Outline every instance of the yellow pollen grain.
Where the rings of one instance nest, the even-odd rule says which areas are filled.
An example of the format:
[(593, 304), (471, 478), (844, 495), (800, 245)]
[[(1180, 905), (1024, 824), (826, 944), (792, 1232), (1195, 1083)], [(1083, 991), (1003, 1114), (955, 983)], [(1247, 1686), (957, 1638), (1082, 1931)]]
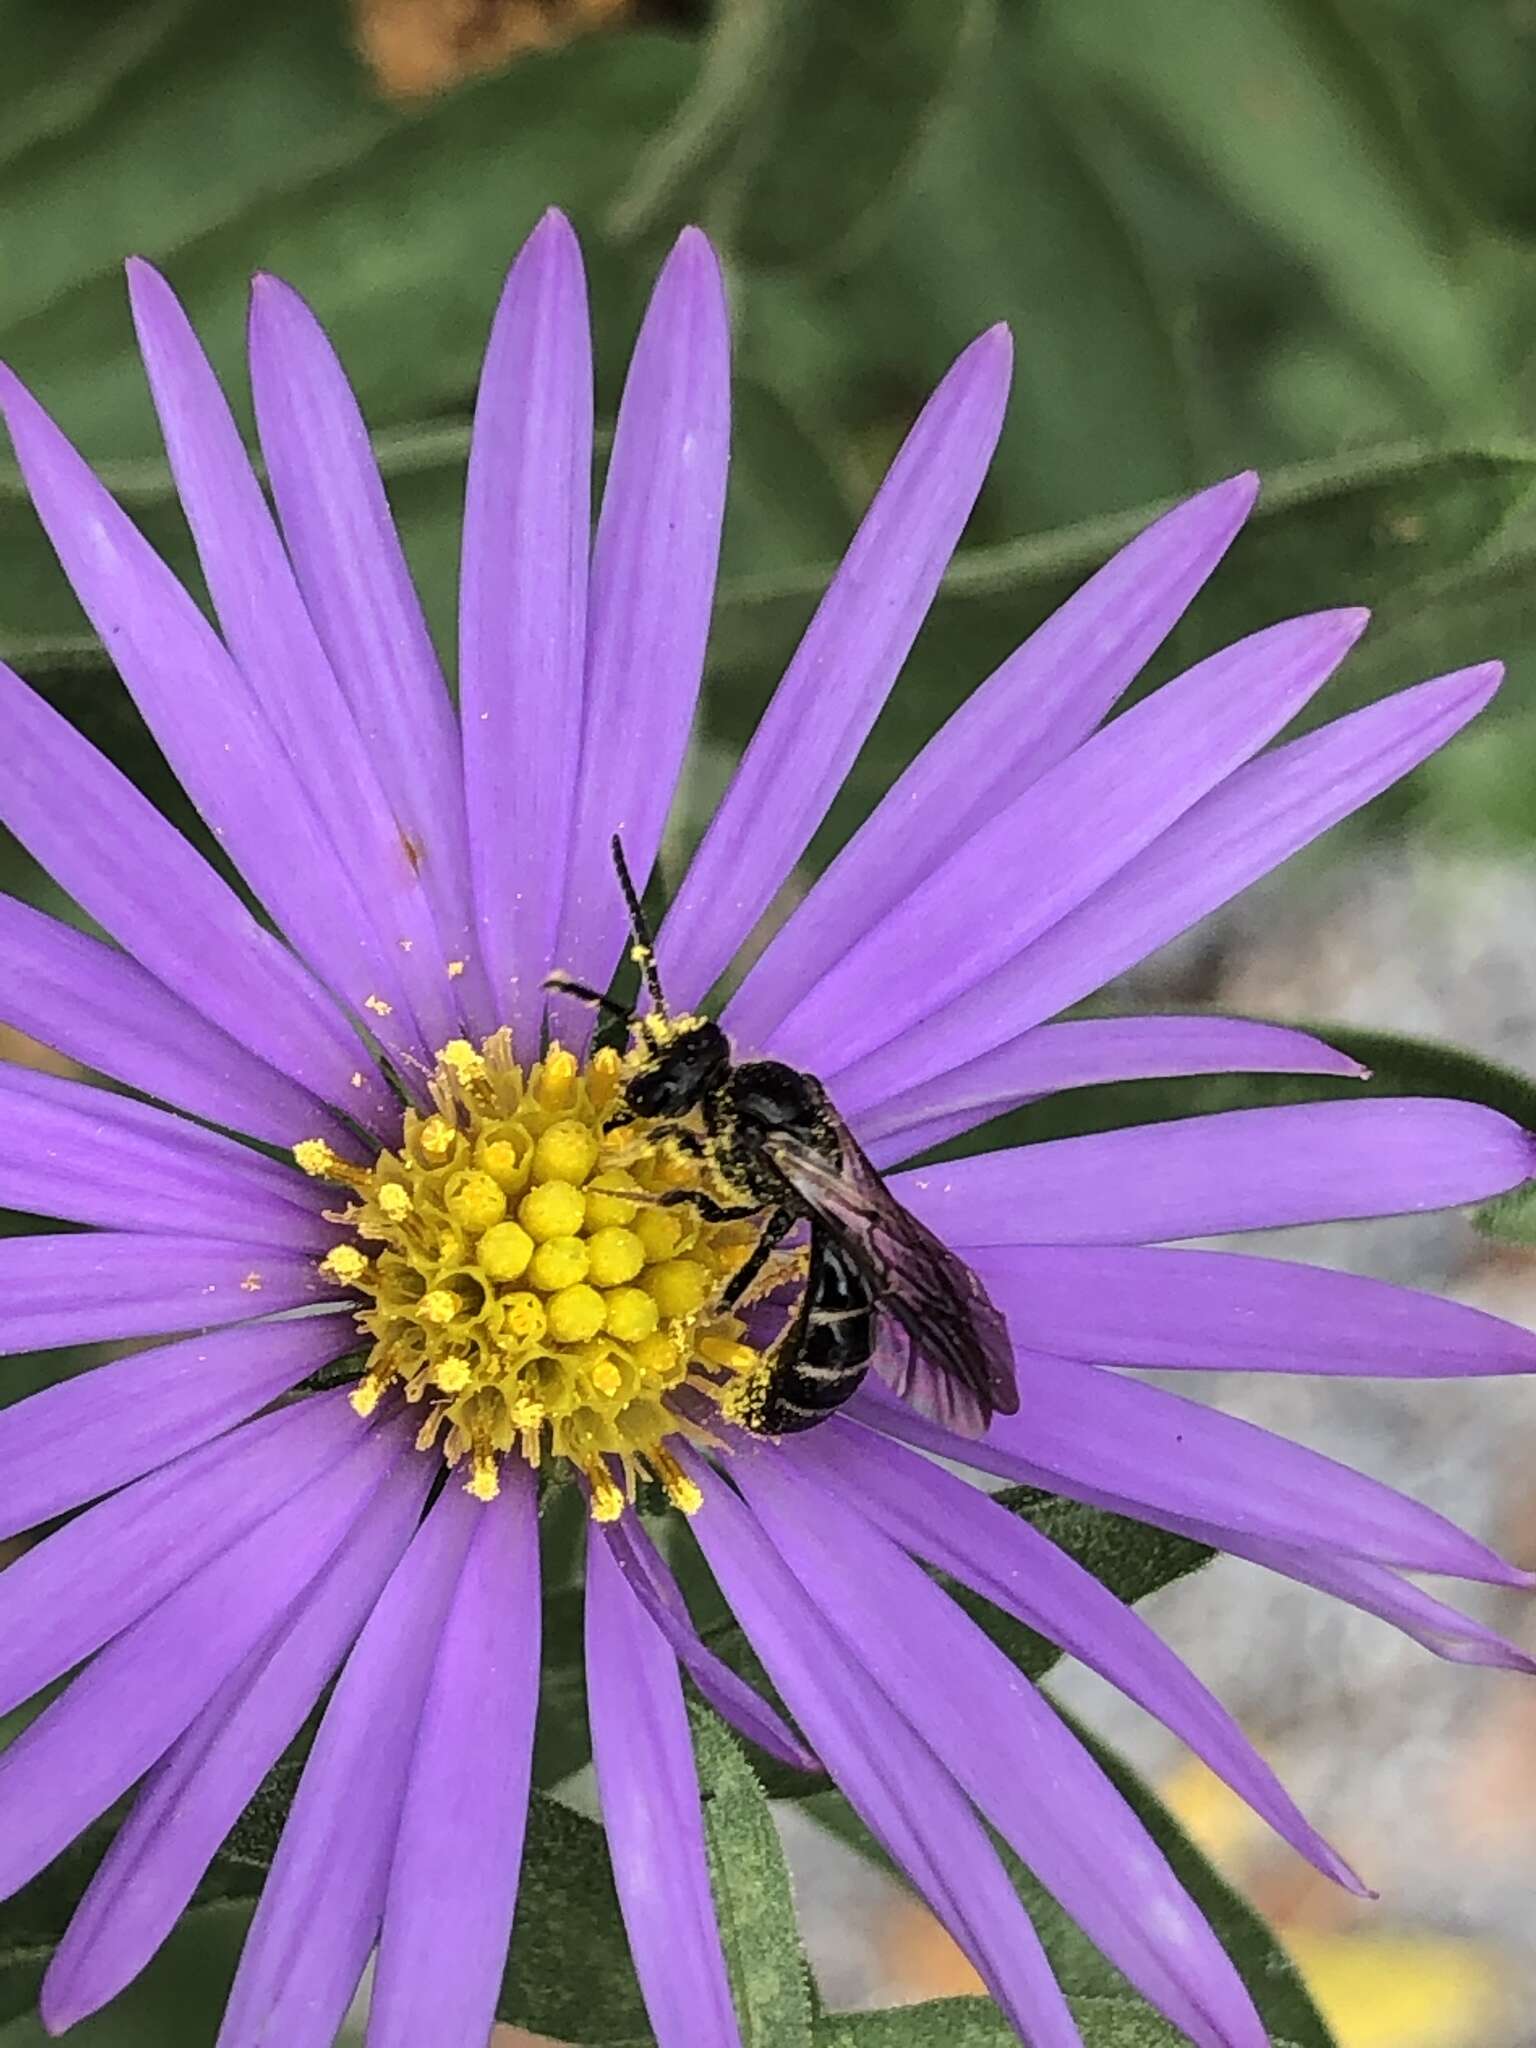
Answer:
[(638, 1186), (632, 1175), (619, 1169), (606, 1169), (599, 1179), (586, 1187), (586, 1221), (589, 1231), (595, 1232), (603, 1228), (629, 1225), (637, 1215), (638, 1204), (623, 1198), (621, 1190)]
[(298, 1165), (307, 1175), (317, 1178), (328, 1176), (335, 1156), (331, 1147), (322, 1140), (308, 1139), (296, 1143), (292, 1148), (293, 1157)]
[(670, 1259), (677, 1250), (683, 1234), (683, 1223), (673, 1211), (662, 1208), (647, 1208), (639, 1211), (631, 1226), (641, 1244), (646, 1263), (657, 1263)]
[(604, 1466), (595, 1463), (586, 1469), (591, 1491), (591, 1518), (601, 1524), (618, 1520), (623, 1513), (626, 1503), (625, 1495)]
[(448, 1069), (463, 1089), (484, 1076), (486, 1069), (485, 1059), (466, 1039), (455, 1039), (447, 1043), (438, 1054), (440, 1063)]
[(592, 1383), (597, 1393), (606, 1398), (610, 1398), (619, 1392), (623, 1382), (619, 1368), (610, 1360), (604, 1360), (592, 1370)]
[(633, 1344), (650, 1337), (658, 1327), (659, 1309), (653, 1297), (641, 1287), (614, 1287), (605, 1297), (605, 1329), (621, 1342)]
[(349, 1403), (360, 1417), (366, 1418), (372, 1415), (378, 1405), (382, 1390), (378, 1382), (370, 1378), (365, 1378), (349, 1394)]
[(610, 1226), (590, 1232), (587, 1238), (590, 1276), (599, 1287), (617, 1287), (635, 1278), (645, 1264), (645, 1251), (640, 1239), (633, 1231), (619, 1226)]
[(454, 1355), (439, 1360), (434, 1370), (433, 1377), (437, 1386), (441, 1391), (451, 1394), (460, 1392), (471, 1383), (472, 1370), (468, 1360)]
[(633, 1343), (632, 1350), (637, 1368), (647, 1380), (663, 1388), (674, 1384), (681, 1376), (683, 1367), (681, 1355), (677, 1344), (665, 1334), (658, 1332)]
[(553, 1124), (541, 1134), (536, 1143), (533, 1156), (532, 1178), (535, 1185), (555, 1181), (563, 1181), (579, 1185), (586, 1180), (596, 1162), (599, 1141), (587, 1125), (572, 1119)]
[(529, 1266), (529, 1277), (535, 1287), (547, 1293), (565, 1289), (585, 1280), (588, 1272), (588, 1256), (584, 1242), (573, 1235), (549, 1238), (537, 1246)]
[[(587, 1343), (602, 1330), (606, 1313), (604, 1299), (596, 1289), (582, 1282), (563, 1287), (549, 1297), (547, 1303), (548, 1333), (556, 1342), (570, 1344)], [(598, 1375), (604, 1368), (600, 1366), (594, 1374), (594, 1384), (599, 1384)]]
[(477, 1236), (502, 1222), (506, 1214), (507, 1200), (505, 1193), (490, 1174), (470, 1168), (450, 1176), (444, 1188), (444, 1202), (450, 1216), (466, 1231)]
[(528, 1342), (538, 1342), (546, 1333), (548, 1320), (545, 1304), (539, 1295), (527, 1290), (520, 1290), (505, 1297), (502, 1303), (503, 1328), (515, 1339)]
[(480, 1239), (476, 1254), (477, 1262), (481, 1269), (492, 1282), (505, 1283), (520, 1279), (526, 1271), (534, 1252), (534, 1240), (526, 1230), (514, 1220), (495, 1222)]
[(393, 1006), (386, 1000), (375, 994), (371, 994), (365, 998), (363, 1007), (382, 1018), (392, 1014)]
[(439, 1114), (427, 1118), (420, 1128), (417, 1140), (419, 1150), (424, 1158), (434, 1163), (440, 1163), (447, 1159), (453, 1151), (457, 1135), (453, 1126)]
[(354, 1070), (350, 1077), (350, 1085), (357, 1089), (362, 1089), (365, 1084), (363, 1074), (359, 1070)]
[(356, 1246), (344, 1243), (332, 1248), (321, 1261), (321, 1270), (330, 1277), (345, 1285), (355, 1284), (367, 1270), (369, 1262)]
[(376, 1197), (378, 1206), (388, 1221), (399, 1223), (411, 1214), (414, 1206), (410, 1193), (402, 1184), (392, 1182), (386, 1184), (379, 1189)]
[(582, 1191), (566, 1182), (551, 1180), (531, 1189), (518, 1207), (518, 1220), (536, 1242), (576, 1236), (584, 1224), (586, 1204)]
[(674, 1259), (651, 1267), (645, 1272), (643, 1284), (657, 1304), (663, 1318), (684, 1318), (696, 1314), (703, 1306), (709, 1294), (710, 1277), (707, 1268), (697, 1261), (689, 1259)]
[(447, 974), (450, 979), (456, 979), (464, 974), (467, 962), (463, 959), (452, 959), (447, 962)]
[(500, 1492), (499, 1469), (498, 1462), (494, 1456), (487, 1454), (476, 1454), (473, 1463), (472, 1475), (465, 1488), (474, 1498), (487, 1503), (498, 1498)]
[(532, 1146), (526, 1145), (522, 1151), (510, 1138), (487, 1138), (482, 1135), (476, 1142), (474, 1153), (476, 1164), (493, 1178), (509, 1195), (518, 1191), (526, 1184)]
[(432, 1289), (423, 1295), (416, 1309), (417, 1318), (422, 1322), (434, 1326), (443, 1327), (452, 1322), (459, 1311), (460, 1305), (458, 1297), (448, 1289)]

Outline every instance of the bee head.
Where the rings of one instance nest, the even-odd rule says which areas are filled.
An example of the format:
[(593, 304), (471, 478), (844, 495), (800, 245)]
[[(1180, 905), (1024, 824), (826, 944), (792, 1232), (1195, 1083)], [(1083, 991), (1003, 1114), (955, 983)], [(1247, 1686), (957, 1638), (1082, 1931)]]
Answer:
[(661, 1018), (653, 1013), (638, 1021), (637, 1030), (641, 1050), (638, 1064), (625, 1085), (625, 1102), (638, 1117), (681, 1117), (698, 1104), (722, 1078), (731, 1063), (730, 1043), (718, 1025), (706, 1017)]

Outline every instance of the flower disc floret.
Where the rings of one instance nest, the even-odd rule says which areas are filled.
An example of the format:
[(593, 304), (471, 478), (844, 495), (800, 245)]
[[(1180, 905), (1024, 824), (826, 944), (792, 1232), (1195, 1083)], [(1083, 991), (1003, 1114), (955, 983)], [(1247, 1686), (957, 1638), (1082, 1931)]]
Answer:
[[(659, 1194), (699, 1184), (700, 1167), (653, 1138), (645, 1121), (607, 1129), (621, 1094), (621, 1061), (603, 1050), (583, 1069), (558, 1043), (525, 1075), (503, 1030), (477, 1048), (460, 1039), (443, 1048), (430, 1087), (432, 1111), (405, 1110), (400, 1144), (364, 1169), (343, 1160), (318, 1139), (299, 1142), (293, 1153), (306, 1172), (345, 1184), (352, 1201), (333, 1217), (352, 1233), (321, 1261), (325, 1273), (363, 1298), (356, 1320), (372, 1346), (352, 1403), (365, 1416), (391, 1393), (424, 1410), (417, 1446), (467, 1470), (466, 1489), (484, 1500), (497, 1496), (503, 1460), (563, 1458), (584, 1474), (598, 1519), (616, 1517), (644, 1474), (657, 1478), (677, 1505), (692, 1510), (699, 1497), (668, 1446), (669, 1438), (709, 1440), (701, 1415), (727, 1402), (736, 1383), (765, 1366), (720, 1297), (753, 1241), (750, 1225), (706, 1223), (690, 1205), (656, 1206)], [(682, 1414), (669, 1398), (687, 1386), (703, 1397)]]

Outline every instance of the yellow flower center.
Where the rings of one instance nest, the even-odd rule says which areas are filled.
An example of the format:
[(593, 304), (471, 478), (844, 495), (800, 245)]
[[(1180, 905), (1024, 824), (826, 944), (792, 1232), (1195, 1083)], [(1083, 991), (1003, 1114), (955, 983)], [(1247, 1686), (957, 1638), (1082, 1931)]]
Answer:
[(701, 1186), (701, 1168), (639, 1121), (606, 1128), (622, 1097), (621, 1059), (600, 1050), (584, 1070), (558, 1043), (525, 1076), (502, 1030), (477, 1049), (462, 1039), (443, 1047), (430, 1087), (432, 1113), (405, 1110), (401, 1143), (364, 1169), (341, 1159), (319, 1139), (292, 1148), (305, 1172), (344, 1184), (352, 1201), (332, 1218), (353, 1232), (320, 1262), (325, 1274), (366, 1298), (356, 1317), (372, 1348), (352, 1404), (367, 1416), (391, 1387), (424, 1410), (417, 1446), (468, 1467), (467, 1490), (484, 1500), (497, 1496), (503, 1459), (565, 1458), (586, 1477), (596, 1518), (618, 1517), (642, 1474), (656, 1478), (676, 1505), (692, 1513), (700, 1498), (668, 1445), (673, 1438), (710, 1442), (699, 1399), (681, 1414), (669, 1398), (685, 1387), (717, 1409), (765, 1370), (765, 1356), (745, 1343), (742, 1322), (719, 1306), (725, 1286), (756, 1242), (753, 1223), (708, 1224), (691, 1204), (659, 1205), (659, 1195)]

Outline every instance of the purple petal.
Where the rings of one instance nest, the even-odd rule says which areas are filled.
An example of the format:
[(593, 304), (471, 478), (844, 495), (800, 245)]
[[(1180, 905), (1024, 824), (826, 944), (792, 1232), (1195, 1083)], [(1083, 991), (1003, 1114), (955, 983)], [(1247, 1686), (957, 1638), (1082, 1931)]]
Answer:
[(973, 1800), (1067, 1912), (1145, 1997), (1203, 2048), (1263, 2048), (1268, 2038), (1236, 1971), (1141, 1822), (1042, 1696), (924, 1572), (834, 1493), (809, 1481), (790, 1458), (770, 1453), (737, 1457), (732, 1472), (769, 1537), (847, 1644)]
[(225, 642), (288, 758), (291, 776), (329, 833), (333, 854), (326, 887), (344, 882), (375, 940), (367, 971), (378, 988), (386, 959), (427, 1045), (441, 1045), (462, 1027), (429, 899), (379, 777), (374, 750), (366, 745), (303, 603), (292, 567), (222, 391), (180, 305), (165, 280), (140, 258), (126, 266), (134, 319), (173, 474)]
[(333, 1393), (302, 1400), (184, 1456), (79, 1516), (28, 1550), (0, 1574), (0, 1713), (9, 1712), (147, 1614), (210, 1560), (218, 1557), (349, 1452), (365, 1431), (343, 1397)]
[(677, 1582), (636, 1516), (626, 1515), (603, 1528), (615, 1566), (702, 1696), (743, 1736), (785, 1765), (811, 1774), (822, 1770), (819, 1760), (773, 1708), (703, 1643), (696, 1631)]
[(476, 1016), (490, 1000), (475, 947), (457, 721), (397, 535), (364, 420), (341, 365), (314, 315), (295, 291), (275, 278), (260, 275), (252, 287), (249, 339), (251, 381), (259, 435), (287, 546), (306, 606), (433, 905), (441, 944), (468, 964), (457, 991)]
[(309, 1484), (257, 1522), (117, 1638), (0, 1755), (0, 1798), (8, 1820), (0, 1851), (0, 1898), (11, 1896), (153, 1765), (264, 1638), (334, 1552), (390, 1462), (414, 1454), (399, 1431), (363, 1432)]
[(891, 1184), (899, 1199), (956, 1247), (1017, 1244), (1133, 1244), (1303, 1223), (1435, 1210), (1485, 1198), (1520, 1184), (1536, 1170), (1536, 1138), (1496, 1111), (1458, 1100), (1404, 1097), (1231, 1111), (1055, 1140), (896, 1175)]
[(953, 1936), (1021, 2037), (1037, 2048), (1081, 2048), (1079, 2036), (1036, 1934), (984, 1831), (952, 1777), (825, 1621), (737, 1495), (699, 1461), (688, 1461), (707, 1498), (692, 1526), (717, 1580), (774, 1682), (813, 1741), (848, 1800)]
[(0, 896), (0, 951), (7, 963), (0, 1001), (5, 1022), (104, 1075), (207, 1120), (279, 1144), (291, 1143), (296, 1130), (322, 1137), (343, 1153), (355, 1155), (356, 1141), (318, 1098), (253, 1054), (182, 1001), (128, 956), (10, 897)]
[(1099, 1363), (1172, 1369), (1264, 1371), (1397, 1378), (1483, 1376), (1536, 1371), (1536, 1335), (1496, 1316), (1444, 1299), (1350, 1273), (1234, 1253), (1135, 1247), (1016, 1247), (980, 1252), (974, 1262), (1020, 1343), (1030, 1349)]
[(771, 943), (731, 1003), (730, 1022), (747, 1043), (762, 1044), (774, 1026), (864, 932), (913, 890), (947, 855), (1083, 741), (1166, 636), (1221, 558), (1252, 506), (1258, 482), (1250, 473), (1204, 491), (1155, 522), (1083, 585), (972, 695), (904, 774)]
[(530, 1787), (534, 1724), (539, 1692), (540, 1594), (536, 1482), (529, 1467), (514, 1459), (505, 1467), (503, 1495), (493, 1504), (468, 1502), (471, 1536), (441, 1635), (410, 1764), (389, 1880), (367, 2036), (368, 2048), (483, 2048), (494, 2021), (516, 1902)]
[(406, 1000), (393, 960), (372, 940), (370, 910), (339, 861), (330, 825), (303, 790), (285, 747), (232, 659), (191, 598), (42, 409), (7, 370), (0, 366), (0, 403), (32, 500), (69, 581), (179, 782), (251, 887), (301, 954), (360, 1010), (370, 994), (399, 1010)]
[(982, 336), (958, 358), (912, 428), (815, 614), (700, 846), (665, 922), (659, 948), (673, 1005), (689, 1008), (702, 999), (761, 917), (826, 814), (904, 664), (977, 498), (1001, 428), (1012, 364), (1012, 341), (1000, 325)]
[(1443, 676), (1349, 715), (1238, 770), (1093, 897), (974, 990), (839, 1077), (836, 1093), (847, 1116), (976, 1057), (1101, 986), (1225, 902), (1422, 762), (1481, 710), (1496, 691), (1503, 669), (1496, 663)]
[(1232, 1552), (1292, 1579), (1315, 1588), (1383, 1619), (1446, 1661), (1536, 1674), (1536, 1658), (1483, 1624), (1467, 1616), (1381, 1565), (1355, 1558), (1295, 1551), (1254, 1538)]
[(0, 1238), (0, 1291), (7, 1308), (0, 1326), (0, 1353), (6, 1354), (224, 1325), (335, 1299), (337, 1290), (308, 1255), (195, 1236), (89, 1232)]
[(83, 1223), (175, 1232), (190, 1229), (281, 1249), (323, 1251), (336, 1241), (337, 1230), (320, 1216), (322, 1196), (296, 1172), (221, 1134), (215, 1133), (167, 1111), (90, 1085), (0, 1062), (0, 1113), (5, 1119), (8, 1140), (0, 1156), (0, 1205)]
[[(380, 1928), (408, 1772), (443, 1628), (482, 1505), (451, 1484), (436, 1503), (385, 1587), (332, 1694), (299, 1786), (250, 1929), (218, 2038), (218, 2048), (331, 2048)], [(465, 1840), (460, 1847), (468, 1870), (485, 1851), (485, 1844)]]
[(890, 1162), (939, 1145), (982, 1122), (1039, 1095), (1121, 1080), (1226, 1072), (1317, 1073), (1363, 1079), (1369, 1070), (1308, 1034), (1253, 1020), (1174, 1015), (1091, 1019), (1039, 1026), (963, 1065), (884, 1102), (859, 1119), (856, 1133), (878, 1163)]
[(628, 1587), (612, 1551), (595, 1524), (589, 1532), (585, 1614), (588, 1708), (600, 1801), (626, 1933), (658, 2048), (741, 2048), (713, 1900), (690, 1729), (675, 1657)]
[(0, 1411), (0, 1469), (7, 1473), (5, 1497), (0, 1506), (0, 1540), (83, 1505), (196, 1448), (246, 1420), (358, 1341), (350, 1317), (308, 1316), (254, 1324), (145, 1351), (60, 1381)]
[(537, 1058), (546, 978), (554, 965), (581, 743), (592, 449), (592, 364), (585, 283), (579, 246), (566, 218), (552, 209), (525, 244), (507, 281), (492, 330), (480, 382), (466, 496), (460, 600), (460, 701), (477, 938), (499, 1022), (512, 1024), (519, 1059)]
[(995, 1418), (984, 1440), (962, 1440), (916, 1416), (877, 1390), (860, 1390), (857, 1413), (891, 1436), (984, 1470), (1142, 1519), (1167, 1523), (1168, 1516), (1325, 1555), (1340, 1552), (1394, 1566), (1513, 1586), (1536, 1582), (1436, 1511), (1330, 1458), (1233, 1416), (1095, 1366), (1039, 1354), (1019, 1354), (1021, 1416)]
[[(128, 780), (1, 662), (0, 716), (10, 741), (0, 762), (0, 818), (61, 887), (165, 986), (263, 1060), (317, 1095), (382, 1131), (398, 1125), (398, 1101), (327, 992), (276, 938), (260, 926), (229, 887)], [(72, 792), (69, 805), (59, 803), (60, 790)]]
[[(557, 953), (559, 966), (585, 981), (605, 987), (624, 946), (627, 923), (608, 853), (611, 834), (621, 833), (631, 870), (642, 888), (652, 867), (692, 722), (711, 613), (729, 450), (729, 333), (723, 282), (708, 240), (692, 227), (683, 232), (661, 272), (636, 344), (618, 418), (592, 561), (580, 779)], [(566, 1038), (590, 1028), (586, 1012), (573, 1012)]]
[(410, 1540), (433, 1469), (426, 1458), (405, 1457), (391, 1470), (361, 1509), (338, 1549), (276, 1632), (266, 1638), (184, 1732), (145, 1785), (95, 1873), (48, 1968), (39, 2003), (49, 2032), (61, 2032), (104, 2005), (137, 1976), (175, 1926), (210, 1861), (271, 1767), (299, 1732)]
[(941, 1467), (869, 1432), (836, 1419), (794, 1441), (794, 1461), (908, 1551), (943, 1569), (1098, 1673), (1160, 1720), (1312, 1864), (1350, 1890), (1364, 1891), (1357, 1878), (1308, 1822), (1227, 1711), (1148, 1625), (1089, 1572), (1028, 1524)]
[(1091, 896), (1273, 736), (1327, 680), (1364, 630), (1369, 614), (1356, 610), (1320, 614), (1270, 627), (1203, 661), (1114, 720), (981, 826), (862, 936), (774, 1028), (769, 1048), (777, 1058), (825, 1071), (829, 1045), (840, 1069), (880, 1047), (980, 983)]

